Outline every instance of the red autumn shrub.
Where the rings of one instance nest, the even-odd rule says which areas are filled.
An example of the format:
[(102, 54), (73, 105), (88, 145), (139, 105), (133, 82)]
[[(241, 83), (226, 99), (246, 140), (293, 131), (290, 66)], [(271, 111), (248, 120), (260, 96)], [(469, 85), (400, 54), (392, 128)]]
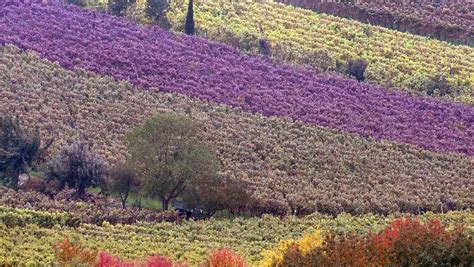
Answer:
[(95, 267), (118, 267), (133, 266), (133, 264), (129, 264), (121, 261), (120, 258), (112, 256), (106, 252), (100, 252), (98, 256), (97, 262), (95, 263)]
[(408, 265), (425, 266), (436, 265), (459, 266), (471, 266), (474, 259), (474, 245), (472, 237), (466, 234), (462, 227), (458, 227), (452, 231), (448, 231), (447, 227), (438, 220), (431, 220), (424, 224), (417, 220), (405, 219), (400, 219), (392, 222), (391, 225), (378, 235), (372, 235), (368, 237), (368, 242), (371, 243), (371, 253), (380, 258), (382, 257), (393, 265), (404, 266)]
[(220, 250), (216, 250), (210, 253), (207, 260), (207, 266), (212, 267), (242, 267), (246, 266), (244, 259), (240, 256), (234, 253), (232, 250), (228, 249), (222, 249)]
[(173, 267), (173, 263), (171, 259), (161, 256), (150, 256), (145, 262), (144, 266), (149, 267)]

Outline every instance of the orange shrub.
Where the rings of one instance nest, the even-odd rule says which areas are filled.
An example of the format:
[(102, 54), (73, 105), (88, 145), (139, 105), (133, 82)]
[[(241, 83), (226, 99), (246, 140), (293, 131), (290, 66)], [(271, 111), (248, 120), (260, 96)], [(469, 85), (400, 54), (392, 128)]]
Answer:
[(58, 262), (61, 266), (67, 266), (77, 264), (82, 264), (90, 266), (94, 264), (96, 260), (97, 256), (97, 251), (91, 250), (87, 250), (78, 245), (71, 243), (67, 238), (63, 242), (59, 242), (54, 245), (53, 248), (56, 258)]

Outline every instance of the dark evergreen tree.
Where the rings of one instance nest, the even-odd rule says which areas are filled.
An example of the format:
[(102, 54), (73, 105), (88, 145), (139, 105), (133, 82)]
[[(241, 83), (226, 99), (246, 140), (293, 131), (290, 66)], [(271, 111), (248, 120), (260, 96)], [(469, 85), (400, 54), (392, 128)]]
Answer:
[(185, 33), (189, 35), (194, 35), (195, 31), (194, 15), (193, 6), (193, 0), (189, 0), (188, 9), (185, 24)]

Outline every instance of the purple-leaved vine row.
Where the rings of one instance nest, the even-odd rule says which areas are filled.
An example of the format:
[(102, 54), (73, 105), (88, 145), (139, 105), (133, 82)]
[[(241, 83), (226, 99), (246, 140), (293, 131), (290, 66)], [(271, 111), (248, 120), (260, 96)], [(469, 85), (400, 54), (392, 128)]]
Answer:
[(421, 97), (412, 96), (399, 92), (390, 92), (382, 88), (332, 76), (323, 75), (301, 68), (283, 65), (276, 66), (264, 59), (246, 56), (227, 46), (192, 37), (175, 35), (155, 27), (144, 28), (106, 14), (99, 13), (72, 6), (20, 3), (26, 1), (3, 1), (0, 5), (0, 45), (11, 43), (23, 49), (36, 50), (40, 55), (69, 69), (82, 68), (103, 75), (109, 75), (118, 80), (127, 80), (140, 87), (168, 92), (175, 92), (241, 108), (246, 111), (257, 112), (267, 116), (280, 116), (302, 121), (306, 123), (334, 128), (379, 140), (385, 139), (412, 144), (435, 151), (463, 153), (470, 156), (474, 154), (474, 106), (441, 102)]

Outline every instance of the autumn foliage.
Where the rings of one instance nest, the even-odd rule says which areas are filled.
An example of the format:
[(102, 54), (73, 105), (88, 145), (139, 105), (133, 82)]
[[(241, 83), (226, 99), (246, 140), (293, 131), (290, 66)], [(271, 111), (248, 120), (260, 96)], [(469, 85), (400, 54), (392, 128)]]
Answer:
[[(105, 251), (90, 250), (83, 248), (80, 244), (70, 242), (67, 238), (65, 240), (54, 245), (53, 247), (55, 254), (56, 261), (62, 266), (73, 266), (80, 265), (100, 267), (133, 267), (137, 266), (144, 267), (183, 267), (190, 266), (185, 262), (175, 262), (170, 258), (158, 255), (150, 256), (146, 259), (124, 260), (119, 257), (112, 255)], [(246, 262), (241, 256), (226, 248), (212, 251), (207, 258), (206, 262), (203, 263), (199, 266), (206, 267), (243, 267), (247, 266)]]
[[(396, 219), (380, 233), (371, 233), (364, 235), (351, 234), (345, 235), (335, 235), (331, 233), (323, 237), (319, 228), (297, 240), (283, 240), (275, 250), (266, 251), (259, 266), (415, 266), (472, 266), (474, 262), (474, 242), (468, 231), (460, 226), (450, 229), (438, 220), (431, 220), (424, 223), (419, 220), (409, 219)], [(190, 266), (186, 263), (176, 262), (169, 258), (161, 256), (151, 256), (145, 259), (123, 260), (104, 251), (100, 252), (86, 249), (67, 240), (54, 245), (56, 259), (62, 266), (78, 264), (100, 267), (131, 267), (136, 266), (157, 267)], [(207, 267), (243, 267), (248, 266), (244, 258), (230, 249), (226, 248), (213, 251), (207, 256), (207, 260), (198, 266)]]
[(212, 267), (245, 267), (246, 265), (244, 259), (240, 256), (234, 253), (232, 250), (228, 249), (223, 249), (219, 250), (215, 250), (209, 254), (207, 262), (207, 266)]
[(61, 266), (67, 266), (77, 264), (82, 264), (90, 266), (94, 264), (96, 260), (97, 256), (97, 251), (85, 249), (79, 245), (71, 243), (67, 238), (63, 242), (59, 242), (52, 247), (54, 251), (56, 259)]
[[(358, 235), (337, 236), (330, 234), (325, 237), (322, 245), (314, 247), (311, 251), (303, 252), (297, 242), (290, 243), (279, 260), (265, 264), (269, 266), (431, 266), (435, 265), (450, 266), (471, 266), (474, 262), (474, 244), (472, 239), (461, 226), (450, 230), (438, 220), (433, 220), (423, 223), (418, 220), (406, 219), (397, 219), (379, 233), (371, 233), (364, 236)], [(319, 239), (314, 241), (319, 242)]]

